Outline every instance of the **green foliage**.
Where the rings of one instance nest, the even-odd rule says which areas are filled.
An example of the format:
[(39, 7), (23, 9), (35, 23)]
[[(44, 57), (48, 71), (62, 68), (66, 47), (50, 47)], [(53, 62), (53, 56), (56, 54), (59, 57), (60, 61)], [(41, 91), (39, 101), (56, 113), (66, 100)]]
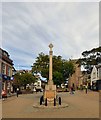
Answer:
[(21, 77), (20, 79), (20, 73), (16, 73), (14, 76), (14, 80), (15, 78), (14, 83), (16, 85), (20, 85), (20, 81)]
[(17, 75), (16, 73), (14, 77), (15, 79), (15, 85), (19, 85), (20, 86), (24, 85), (24, 86), (28, 84), (34, 83), (36, 79), (35, 78), (31, 73), (17, 73)]
[[(53, 56), (53, 80), (56, 85), (60, 85), (61, 83), (65, 82), (65, 81), (69, 76), (69, 75), (73, 74), (74, 70), (74, 64), (73, 66), (72, 62), (65, 60), (63, 60), (61, 56)], [(40, 53), (38, 57), (36, 59), (35, 63), (33, 63), (32, 72), (36, 73), (34, 72), (40, 72), (43, 77), (47, 78), (48, 81), (49, 75), (49, 56), (44, 54), (45, 53)]]
[(54, 84), (58, 85), (62, 85), (60, 84), (64, 82), (63, 76), (61, 72), (55, 71), (53, 74), (53, 78)]
[(94, 48), (88, 51), (87, 50), (82, 53), (83, 56), (84, 57), (78, 60), (79, 65), (84, 65), (86, 69), (88, 69), (91, 73), (91, 66), (94, 65), (99, 65), (97, 64), (101, 63), (101, 47), (97, 47), (99, 48)]
[(36, 58), (36, 62), (34, 63), (32, 68), (32, 72), (36, 73), (41, 72), (41, 75), (46, 78), (48, 78), (49, 68), (49, 56), (44, 54), (45, 53), (40, 53), (38, 57)]
[(35, 82), (35, 78), (32, 76), (33, 75), (29, 73), (25, 73), (21, 75), (21, 83), (24, 84), (29, 84)]
[(68, 74), (68, 78), (70, 74), (71, 75), (75, 72), (75, 68), (72, 62), (73, 61), (65, 61), (64, 64), (64, 69), (62, 69), (66, 72), (64, 72), (65, 74), (65, 78)]

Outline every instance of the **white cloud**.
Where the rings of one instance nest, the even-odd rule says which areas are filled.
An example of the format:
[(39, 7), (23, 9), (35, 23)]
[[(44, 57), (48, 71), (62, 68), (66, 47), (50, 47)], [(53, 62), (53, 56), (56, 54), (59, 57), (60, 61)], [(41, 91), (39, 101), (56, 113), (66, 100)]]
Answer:
[(2, 15), (3, 19), (3, 28), (2, 32), (3, 38), (3, 48), (7, 50), (11, 55), (14, 60), (15, 64), (33, 65), (32, 64), (33, 62), (37, 56), (40, 52), (45, 52), (43, 53), (48, 54), (49, 50), (48, 46), (51, 41), (54, 45), (53, 51), (55, 56), (56, 55), (61, 55), (63, 58), (68, 59), (72, 56), (74, 57), (72, 58), (78, 58), (83, 51), (86, 50), (92, 49), (94, 47), (98, 47), (99, 41), (99, 37), (98, 33), (99, 29), (98, 25), (99, 23), (99, 3), (88, 2), (82, 3), (83, 2), (77, 3), (79, 2), (71, 3), (73, 2), (67, 3), (68, 2), (64, 3), (63, 2), (59, 3), (50, 2), (44, 3), (45, 2), (35, 3), (26, 2), (20, 3), (21, 2), (15, 3), (5, 3), (7, 2), (3, 3)]

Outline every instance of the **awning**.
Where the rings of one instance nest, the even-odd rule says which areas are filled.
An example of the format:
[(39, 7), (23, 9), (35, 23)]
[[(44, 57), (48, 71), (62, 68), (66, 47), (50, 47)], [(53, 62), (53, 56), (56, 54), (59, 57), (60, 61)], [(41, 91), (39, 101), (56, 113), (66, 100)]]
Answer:
[(6, 75), (2, 74), (2, 79), (5, 80), (11, 80), (11, 77)]

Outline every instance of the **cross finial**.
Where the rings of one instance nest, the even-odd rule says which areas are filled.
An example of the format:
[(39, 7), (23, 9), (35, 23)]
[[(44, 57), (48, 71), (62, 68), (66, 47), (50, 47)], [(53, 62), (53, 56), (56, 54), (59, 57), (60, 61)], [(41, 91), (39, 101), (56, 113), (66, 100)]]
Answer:
[(49, 45), (49, 48), (53, 48), (53, 44), (51, 42)]

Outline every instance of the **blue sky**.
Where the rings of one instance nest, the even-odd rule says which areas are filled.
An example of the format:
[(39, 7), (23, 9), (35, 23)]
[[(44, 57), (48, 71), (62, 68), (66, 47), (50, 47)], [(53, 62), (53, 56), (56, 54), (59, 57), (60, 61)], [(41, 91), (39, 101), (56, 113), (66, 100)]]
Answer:
[(97, 2), (3, 2), (2, 5), (2, 43), (1, 47), (9, 52), (10, 56), (14, 63), (15, 68), (18, 69), (30, 69), (30, 67), (33, 63), (40, 52), (44, 52), (45, 54), (49, 54), (49, 48), (48, 46), (51, 42), (54, 45), (53, 50), (54, 55), (61, 55), (64, 59), (75, 58), (80, 58), (83, 51), (93, 49), (91, 48), (98, 47), (99, 45), (99, 3)]

